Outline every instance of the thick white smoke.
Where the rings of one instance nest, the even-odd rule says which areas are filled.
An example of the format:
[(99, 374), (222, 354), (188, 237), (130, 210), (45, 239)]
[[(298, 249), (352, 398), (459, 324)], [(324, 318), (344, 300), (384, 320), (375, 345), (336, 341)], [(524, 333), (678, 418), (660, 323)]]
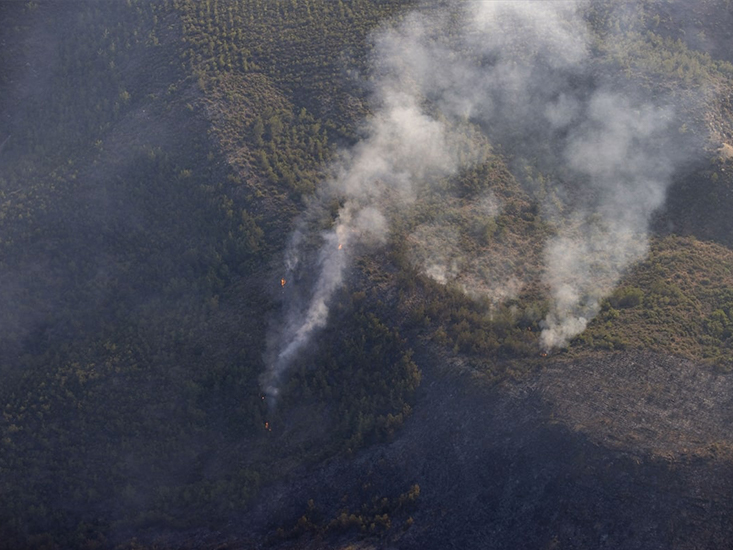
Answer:
[[(376, 112), (365, 128), (365, 138), (350, 151), (343, 152), (339, 161), (332, 169), (333, 177), (324, 196), (345, 198), (345, 204), (340, 209), (333, 228), (322, 234), (322, 245), (317, 260), (318, 277), (307, 304), (303, 308), (296, 301), (287, 308), (285, 329), (274, 341), (274, 349), (269, 350), (268, 368), (261, 380), (264, 392), (273, 398), (278, 395), (280, 382), (296, 354), (309, 342), (314, 332), (326, 325), (330, 300), (343, 281), (345, 268), (350, 265), (355, 247), (382, 243), (387, 235), (387, 221), (381, 209), (414, 200), (415, 185), (451, 174), (457, 167), (455, 144), (461, 140), (451, 140), (446, 126), (426, 113), (421, 106), (421, 100), (408, 75), (402, 69), (399, 56), (391, 57), (385, 53), (380, 59), (383, 73), (375, 91)], [(302, 235), (297, 231), (286, 254), (288, 266), (291, 272), (297, 266)]]
[(544, 324), (541, 338), (545, 350), (560, 346), (585, 329), (587, 324), (598, 312), (601, 299), (610, 293), (626, 267), (646, 256), (648, 243), (648, 222), (654, 210), (662, 205), (672, 165), (665, 152), (647, 144), (656, 142), (671, 120), (669, 111), (648, 105), (634, 108), (623, 98), (599, 92), (590, 99), (582, 121), (574, 130), (565, 150), (565, 159), (569, 167), (582, 176), (595, 191), (594, 205), (576, 214), (547, 245), (545, 253), (546, 268), (545, 279), (551, 290), (552, 309)]
[[(663, 139), (672, 114), (638, 93), (631, 94), (598, 71), (592, 56), (593, 35), (583, 17), (584, 1), (468, 1), (440, 10), (413, 13), (375, 35), (373, 116), (366, 124), (363, 138), (352, 150), (343, 152), (323, 197), (340, 197), (343, 203), (333, 228), (323, 233), (316, 282), (304, 306), (294, 303), (286, 306), (284, 330), (272, 340), (268, 354), (268, 368), (261, 381), (265, 392), (274, 397), (293, 358), (327, 322), (330, 299), (341, 284), (356, 247), (383, 242), (388, 232), (388, 220), (399, 213), (399, 205), (414, 200), (418, 189), (477, 160), (463, 133), (454, 130), (467, 120), (503, 146), (516, 159), (531, 159), (538, 169), (551, 175), (556, 196), (572, 197), (562, 209), (545, 210), (557, 232), (546, 245), (543, 279), (550, 290), (551, 309), (543, 324), (542, 343), (546, 349), (561, 346), (583, 330), (627, 267), (647, 252), (647, 220), (662, 202), (671, 171), (671, 161)], [(436, 279), (444, 278), (457, 258), (447, 258), (426, 267)], [(297, 232), (287, 253), (289, 268), (296, 268), (303, 236)], [(516, 281), (503, 281), (504, 286), (516, 285)]]

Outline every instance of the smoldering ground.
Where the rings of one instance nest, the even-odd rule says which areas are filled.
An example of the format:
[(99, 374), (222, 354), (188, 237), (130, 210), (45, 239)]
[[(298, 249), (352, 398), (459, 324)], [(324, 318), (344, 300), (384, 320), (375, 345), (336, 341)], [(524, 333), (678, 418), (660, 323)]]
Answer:
[[(384, 241), (392, 220), (425, 191), (441, 192), (436, 183), (481, 160), (481, 146), (462, 128), (472, 127), (506, 150), (514, 167), (526, 165), (545, 176), (541, 185), (527, 183), (553, 233), (544, 246), (542, 280), (548, 289), (549, 313), (542, 323), (541, 345), (547, 350), (565, 345), (597, 314), (602, 298), (610, 293), (627, 268), (646, 254), (650, 216), (663, 203), (672, 172), (686, 155), (678, 149), (674, 111), (664, 97), (633, 86), (600, 64), (593, 41), (613, 39), (613, 34), (596, 35), (584, 17), (589, 5), (586, 1), (455, 2), (441, 9), (417, 10), (374, 34), (372, 118), (365, 123), (362, 140), (342, 154), (313, 209), (338, 196), (343, 204), (330, 228), (320, 233), (321, 246), (316, 263), (305, 267), (318, 273), (304, 300), (287, 302), (267, 351), (267, 370), (261, 379), (264, 390), (274, 397), (292, 360), (327, 322), (330, 297), (342, 283), (353, 253), (338, 253), (337, 243), (377, 245)], [(425, 227), (419, 237), (425, 249), (445, 249), (439, 263), (424, 257), (417, 264), (439, 282), (458, 275), (461, 265), (471, 265), (454, 246), (442, 247), (451, 231)], [(484, 281), (481, 292), (491, 293), (491, 287), (520, 289), (523, 283), (504, 273), (508, 280)], [(286, 254), (290, 259), (299, 255), (302, 225)]]

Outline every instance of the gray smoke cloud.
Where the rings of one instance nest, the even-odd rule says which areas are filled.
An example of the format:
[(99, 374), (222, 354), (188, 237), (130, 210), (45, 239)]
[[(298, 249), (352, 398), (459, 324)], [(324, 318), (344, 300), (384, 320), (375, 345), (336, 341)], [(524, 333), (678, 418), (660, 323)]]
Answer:
[[(315, 283), (303, 306), (299, 302), (286, 305), (284, 328), (268, 347), (268, 368), (261, 381), (265, 392), (274, 397), (292, 360), (327, 322), (330, 301), (359, 247), (385, 242), (391, 218), (401, 215), (401, 206), (412, 203), (424, 187), (480, 160), (466, 127), (478, 128), (492, 141), (500, 143), (516, 163), (527, 162), (546, 175), (552, 197), (565, 197), (562, 205), (543, 203), (545, 217), (555, 227), (555, 235), (545, 244), (543, 280), (549, 289), (550, 311), (543, 323), (542, 344), (547, 350), (564, 344), (582, 331), (629, 265), (643, 257), (647, 250), (647, 226), (652, 212), (662, 204), (673, 166), (665, 133), (672, 119), (671, 111), (627, 84), (607, 77), (594, 61), (591, 45), (596, 38), (584, 18), (585, 1), (528, 1), (524, 2), (471, 0), (444, 7), (418, 10), (379, 31), (374, 37), (372, 117), (365, 125), (362, 140), (350, 150), (342, 152), (322, 197), (308, 210), (318, 210), (330, 197), (341, 197), (343, 204), (332, 228), (322, 233)], [(435, 226), (419, 228), (412, 236), (421, 243), (423, 256), (417, 259), (428, 275), (443, 283), (460, 271), (460, 265), (472, 265), (471, 270), (508, 278), (493, 285), (508, 290), (495, 296), (515, 296), (523, 284), (508, 271), (492, 270), (478, 260), (461, 258), (454, 235)], [(286, 255), (289, 270), (297, 271), (306, 231), (302, 225), (294, 236)], [(536, 194), (538, 202), (549, 193), (547, 187)], [(486, 280), (481, 285), (490, 293)]]
[[(332, 228), (322, 233), (317, 263), (318, 276), (305, 307), (297, 300), (290, 303), (286, 311), (286, 327), (270, 346), (267, 370), (260, 379), (264, 392), (274, 398), (279, 394), (279, 385), (292, 360), (308, 343), (316, 331), (324, 327), (328, 319), (330, 299), (343, 282), (345, 269), (351, 264), (355, 248), (382, 244), (387, 236), (388, 222), (384, 212), (414, 200), (417, 186), (451, 174), (457, 167), (457, 157), (462, 139), (458, 136), (450, 137), (451, 129), (424, 111), (419, 94), (401, 68), (399, 56), (380, 56), (382, 75), (375, 91), (376, 112), (364, 129), (365, 138), (351, 150), (342, 152), (339, 160), (332, 168), (333, 175), (321, 199), (316, 201), (310, 210), (318, 211), (329, 198), (336, 196), (346, 199)], [(301, 226), (295, 233), (286, 253), (288, 277), (300, 266), (305, 227)]]
[(648, 223), (654, 211), (663, 204), (672, 169), (672, 163), (665, 150), (654, 146), (660, 139), (672, 118), (669, 110), (646, 105), (634, 107), (621, 97), (599, 92), (588, 103), (583, 121), (574, 129), (565, 151), (565, 159), (569, 167), (578, 173), (594, 192), (594, 204), (574, 214), (547, 245), (545, 252), (545, 281), (551, 289), (552, 310), (543, 324), (542, 343), (545, 349), (561, 346), (585, 329), (587, 324), (598, 312), (601, 300), (611, 292), (626, 268), (646, 255), (648, 244)]

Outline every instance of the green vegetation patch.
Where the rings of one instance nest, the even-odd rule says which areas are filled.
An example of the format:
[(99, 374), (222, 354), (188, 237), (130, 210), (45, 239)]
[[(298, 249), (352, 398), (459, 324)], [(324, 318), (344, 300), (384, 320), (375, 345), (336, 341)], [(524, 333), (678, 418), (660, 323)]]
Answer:
[(649, 257), (625, 278), (614, 293), (604, 302), (600, 313), (584, 333), (572, 343), (571, 350), (604, 349), (649, 349), (694, 358), (704, 358), (726, 371), (733, 369), (733, 342), (730, 329), (733, 286), (733, 253), (728, 249), (715, 244), (682, 237), (667, 237), (653, 240)]

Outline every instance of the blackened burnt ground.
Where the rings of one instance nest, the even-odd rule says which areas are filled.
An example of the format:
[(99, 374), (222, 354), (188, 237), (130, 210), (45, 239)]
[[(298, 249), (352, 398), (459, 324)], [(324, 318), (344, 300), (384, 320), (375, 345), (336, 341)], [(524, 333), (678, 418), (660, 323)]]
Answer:
[[(435, 357), (417, 357), (424, 367), (424, 377), (413, 415), (391, 443), (369, 447), (350, 459), (340, 458), (315, 469), (302, 468), (284, 482), (265, 488), (252, 512), (231, 522), (226, 548), (288, 548), (512, 549), (563, 548), (684, 549), (725, 547), (733, 537), (733, 470), (730, 463), (732, 378), (683, 359), (641, 352), (593, 355), (583, 359), (550, 358), (547, 365), (530, 379), (489, 388), (470, 374), (446, 374)], [(360, 516), (366, 523), (363, 529), (354, 523), (335, 526), (341, 514)], [(415, 503), (404, 504), (404, 495), (417, 484), (421, 490)], [(389, 516), (389, 529), (379, 525), (382, 511)], [(391, 503), (380, 509), (384, 497)]]

